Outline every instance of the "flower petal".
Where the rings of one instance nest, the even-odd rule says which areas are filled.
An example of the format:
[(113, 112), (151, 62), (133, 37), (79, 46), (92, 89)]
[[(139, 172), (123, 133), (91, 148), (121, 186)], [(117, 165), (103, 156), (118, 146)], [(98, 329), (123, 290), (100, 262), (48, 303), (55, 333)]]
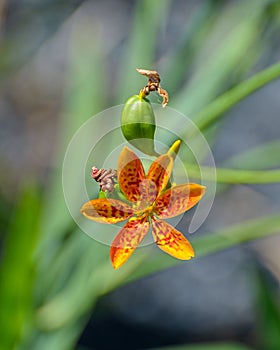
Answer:
[(122, 229), (115, 238), (112, 243), (110, 253), (110, 257), (114, 268), (116, 269), (125, 263), (136, 248), (140, 243), (147, 233), (148, 233), (150, 224), (148, 220), (146, 215), (139, 218), (131, 218)]
[(160, 194), (156, 201), (154, 212), (160, 218), (170, 218), (181, 214), (193, 207), (196, 203), (197, 204), (204, 194), (206, 188), (198, 184), (189, 183), (191, 184), (185, 184), (172, 187)]
[(118, 179), (119, 185), (126, 198), (132, 202), (139, 200), (140, 194), (139, 186), (141, 182), (145, 177), (143, 166), (138, 156), (127, 147), (124, 147), (119, 157), (118, 164)]
[(169, 149), (167, 153), (169, 156), (173, 157), (173, 159), (174, 161), (179, 151), (181, 143), (181, 140), (178, 140), (174, 142)]
[(152, 232), (156, 243), (160, 249), (172, 256), (178, 259), (184, 260), (188, 260), (192, 258), (195, 254), (193, 249), (189, 241), (185, 238), (183, 234), (167, 223), (161, 220), (157, 220), (153, 218), (152, 226), (153, 228)]
[(113, 199), (102, 198), (89, 201), (84, 204), (81, 209), (81, 213), (86, 217), (97, 222), (104, 223), (116, 223), (125, 220), (130, 217), (134, 214), (134, 210), (130, 206), (123, 202), (119, 200)]
[(138, 204), (137, 202), (137, 210), (143, 210), (151, 205), (155, 200), (157, 196), (157, 187), (154, 182), (148, 179), (144, 179), (140, 184), (139, 186), (140, 194), (140, 199)]
[(147, 178), (151, 180), (156, 184), (157, 188), (157, 193), (160, 193), (166, 186), (170, 177), (172, 171), (173, 165), (174, 162), (172, 157), (167, 154), (164, 154), (159, 157), (152, 163), (148, 172)]

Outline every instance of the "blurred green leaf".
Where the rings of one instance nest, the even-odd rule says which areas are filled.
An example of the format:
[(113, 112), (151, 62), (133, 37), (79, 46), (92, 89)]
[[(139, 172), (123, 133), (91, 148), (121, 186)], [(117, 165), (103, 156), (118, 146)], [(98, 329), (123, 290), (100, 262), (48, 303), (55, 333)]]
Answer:
[[(34, 291), (34, 321), (30, 326), (29, 333), (20, 349), (61, 350), (72, 350), (87, 321), (88, 316), (100, 296), (130, 281), (182, 263), (159, 251), (155, 245), (147, 248), (137, 249), (127, 264), (117, 271), (112, 268), (109, 256), (109, 247), (96, 242), (77, 229), (65, 205), (61, 185), (61, 166), (67, 145), (75, 132), (87, 119), (105, 107), (107, 93), (105, 87), (111, 87), (106, 80), (107, 74), (103, 49), (103, 39), (89, 17), (87, 22), (78, 22), (70, 41), (71, 53), (63, 111), (63, 117), (52, 179), (48, 191), (44, 209), (44, 218), (41, 224), (42, 239), (36, 253), (39, 274)], [(197, 10), (198, 17), (189, 25), (193, 32), (185, 31), (181, 51), (176, 51), (169, 56), (168, 61), (175, 65), (176, 73), (170, 81), (174, 89), (192, 72), (191, 78), (172, 101), (175, 107), (186, 112), (197, 113), (196, 119), (201, 127), (205, 129), (216, 122), (224, 112), (252, 92), (279, 76), (279, 64), (264, 71), (233, 89), (219, 98), (215, 98), (245, 75), (259, 57), (264, 47), (262, 32), (264, 24), (265, 8), (269, 1), (251, 0), (223, 3), (215, 0), (206, 2)], [(159, 36), (167, 26), (171, 0), (155, 1), (144, 0), (136, 2), (132, 22), (132, 31), (127, 24), (127, 45), (120, 69), (115, 71), (119, 76), (119, 84), (116, 90), (109, 93), (117, 96), (116, 103), (123, 103), (127, 97), (138, 92), (140, 88), (146, 84), (146, 80), (135, 72), (135, 78), (131, 74), (135, 68), (152, 68), (156, 64), (157, 44)], [(278, 214), (249, 221), (192, 239), (197, 257), (209, 254), (276, 233), (280, 232), (280, 219)], [(267, 180), (271, 176), (279, 176), (275, 171), (259, 173), (240, 170), (218, 169), (219, 179), (225, 181), (253, 181), (251, 176), (265, 176)], [(279, 153), (276, 143), (256, 150), (251, 155), (267, 157), (271, 150), (276, 150), (277, 154), (269, 159), (263, 159), (263, 164), (258, 167), (254, 160), (248, 165), (249, 169), (278, 166)], [(75, 187), (77, 175), (76, 163), (84, 149), (82, 143), (77, 147), (69, 177), (73, 183), (73, 193), (80, 191)], [(189, 345), (188, 349), (212, 348), (232, 350), (245, 348), (236, 344), (203, 344), (203, 347)], [(245, 168), (246, 162), (250, 157), (250, 151), (240, 157), (240, 163), (233, 159), (230, 165), (226, 164), (226, 168), (237, 167)], [(12, 324), (14, 334), (19, 334), (20, 324)], [(30, 311), (31, 306), (29, 300), (24, 306)], [(101, 228), (91, 223), (94, 231)], [(106, 224), (102, 233), (106, 234)], [(185, 67), (192, 61), (192, 66)], [(188, 55), (188, 47), (192, 50)], [(31, 287), (33, 280), (29, 279)]]
[[(4, 78), (9, 74), (13, 75), (14, 72), (31, 59), (35, 52), (40, 48), (42, 44), (53, 35), (64, 22), (74, 11), (78, 6), (78, 2), (67, 2), (51, 0), (38, 2), (28, 2), (28, 4), (23, 4), (22, 2), (14, 3), (3, 0), (0, 4), (0, 25), (6, 35), (1, 35), (0, 46), (1, 55), (0, 58), (0, 78)], [(9, 25), (9, 20), (6, 21), (6, 13), (9, 13), (11, 10), (15, 19), (14, 25)]]
[(192, 16), (186, 21), (185, 28), (182, 28), (182, 33), (179, 32), (178, 35), (181, 35), (177, 46), (168, 50), (166, 56), (163, 61), (163, 71), (165, 79), (163, 85), (167, 90), (171, 96), (176, 93), (176, 88), (179, 88), (188, 73), (189, 75), (192, 70), (192, 64), (201, 49), (208, 39), (208, 35), (213, 28), (219, 16), (222, 6), (222, 1), (211, 0), (207, 0), (200, 3), (194, 10)]
[[(50, 186), (46, 194), (42, 223), (41, 227), (43, 239), (40, 246), (40, 252), (46, 249), (49, 254), (42, 254), (41, 261), (46, 270), (60, 246), (61, 241), (67, 230), (71, 229), (74, 225), (73, 220), (66, 206), (64, 198), (61, 179), (63, 160), (68, 144), (76, 131), (84, 122), (104, 107), (104, 98), (105, 84), (104, 73), (105, 69), (102, 49), (100, 39), (96, 34), (95, 27), (89, 20), (74, 24), (73, 33), (70, 39), (70, 56), (68, 80), (66, 86), (64, 109), (62, 116), (61, 128), (57, 150), (55, 157), (55, 167), (53, 172)], [(68, 171), (74, 185), (78, 170), (76, 169), (75, 160), (73, 158), (73, 167)], [(84, 145), (82, 141), (75, 155), (78, 160), (83, 151)], [(75, 195), (80, 189), (73, 186), (73, 195)]]
[(157, 39), (162, 26), (166, 21), (166, 17), (169, 8), (170, 0), (156, 0), (152, 1), (148, 0), (143, 0), (135, 3), (135, 8), (131, 31), (129, 36), (125, 54), (122, 59), (121, 66), (119, 69), (119, 85), (117, 91), (117, 97), (116, 104), (123, 103), (131, 96), (139, 92), (139, 90), (147, 84), (147, 79), (136, 72), (135, 68), (151, 69), (156, 68), (155, 65), (157, 43)]
[(203, 343), (205, 344), (201, 344), (177, 346), (166, 347), (156, 348), (153, 350), (250, 350), (250, 348), (244, 345), (239, 344), (235, 343)]
[(250, 350), (250, 348), (244, 345), (239, 344), (235, 343), (203, 343), (205, 344), (201, 344), (177, 346), (166, 347), (156, 348), (153, 350)]
[(211, 103), (200, 112), (194, 117), (194, 120), (201, 131), (209, 126), (219, 118), (228, 110), (235, 105), (240, 101), (246, 97), (267, 84), (272, 81), (280, 77), (280, 62), (278, 62), (271, 66), (256, 74), (252, 77), (236, 86), (219, 97)]
[(225, 164), (235, 168), (254, 169), (262, 169), (274, 167), (280, 167), (280, 159), (278, 155), (280, 154), (280, 140), (274, 140), (263, 144), (259, 145), (253, 148), (242, 152), (242, 153), (232, 157), (227, 160)]
[(28, 323), (32, 315), (32, 290), (35, 274), (35, 263), (33, 254), (37, 243), (41, 203), (37, 188), (32, 185), (26, 185), (22, 190), (14, 213), (12, 217), (10, 226), (5, 239), (4, 246), (4, 251), (1, 263), (0, 274), (0, 283), (1, 287), (0, 292), (0, 327), (1, 331), (0, 342), (0, 349), (15, 349), (17, 344), (21, 339)]
[[(196, 258), (197, 258), (223, 250), (258, 239), (266, 237), (273, 234), (280, 234), (280, 218), (279, 214), (276, 214), (242, 222), (220, 230), (216, 232), (207, 233), (200, 237), (191, 239), (192, 244), (196, 253)], [(144, 248), (135, 252), (134, 255), (138, 255), (137, 258), (140, 262), (140, 267), (131, 274), (126, 282), (137, 279), (173, 266), (185, 264), (189, 262), (182, 262), (158, 251), (157, 247), (151, 247), (149, 248)]]
[[(235, 79), (232, 75), (233, 70), (244, 60), (244, 56), (248, 58), (251, 54), (255, 55), (256, 48), (260, 45), (259, 37), (262, 19), (262, 14), (265, 8), (266, 1), (254, 1), (250, 0), (236, 3), (228, 3), (221, 12), (215, 27), (210, 33), (206, 33), (207, 37), (207, 44), (202, 47), (200, 51), (200, 56), (196, 58), (196, 65), (193, 69), (194, 73), (191, 78), (171, 102), (172, 106), (188, 115), (196, 113), (209, 103), (233, 83)], [(193, 120), (197, 121), (197, 117)]]
[[(280, 141), (276, 140), (252, 148), (234, 156), (228, 159), (224, 164), (226, 166), (230, 166), (235, 168), (254, 169), (262, 169), (280, 166), (280, 160), (278, 156), (280, 149)], [(233, 179), (235, 181), (222, 184), (220, 183), (217, 188), (217, 192), (224, 191), (230, 184), (234, 183), (237, 179)], [(276, 174), (272, 172), (272, 176), (277, 176), (277, 172)], [(221, 175), (219, 173), (220, 180), (222, 180)], [(258, 176), (262, 173), (257, 172)], [(268, 178), (271, 174), (269, 171)], [(236, 175), (240, 178), (239, 174)], [(262, 179), (259, 180), (262, 181)]]
[[(93, 245), (88, 245), (88, 253), (84, 250), (83, 263), (78, 265), (76, 273), (71, 275), (71, 280), (62, 291), (39, 310), (38, 317), (39, 326), (46, 330), (50, 331), (59, 328), (67, 327), (76, 322), (86, 313), (89, 306), (93, 306), (99, 296), (107, 293), (124, 283), (140, 278), (175, 265), (183, 264), (183, 262), (174, 259), (159, 251), (155, 251), (156, 247), (138, 249), (130, 259), (128, 263), (119, 270), (115, 271), (112, 267), (108, 257), (103, 263), (95, 264), (91, 271), (89, 263), (92, 256), (99, 253), (95, 242), (91, 241)], [(263, 237), (280, 231), (280, 217), (277, 215), (253, 220), (233, 226), (209, 235), (205, 235), (192, 241), (193, 245), (195, 249), (197, 257), (213, 253), (255, 239)], [(109, 253), (109, 248), (103, 245), (103, 249)]]
[(280, 183), (280, 170), (247, 170), (233, 169), (215, 168), (216, 172), (217, 173), (213, 172), (213, 169), (209, 167), (201, 167), (199, 168), (189, 164), (185, 165), (188, 176), (195, 179), (201, 179), (201, 171), (203, 171), (203, 179), (210, 181), (216, 181), (219, 183), (245, 184), (257, 184), (276, 183)]
[[(86, 313), (89, 308), (93, 307), (98, 297), (118, 286), (123, 280), (129, 276), (139, 263), (137, 259), (129, 265), (127, 265), (117, 273), (113, 268), (109, 258), (109, 247), (98, 243), (85, 235), (77, 229), (76, 233), (80, 240), (83, 241), (83, 249), (79, 249), (80, 257), (74, 268), (72, 266), (71, 276), (65, 281), (63, 287), (47, 301), (45, 305), (41, 306), (37, 314), (38, 328), (49, 331), (60, 328), (77, 320)], [(58, 283), (61, 278), (58, 278), (52, 282)], [(59, 261), (55, 260), (52, 265), (56, 265)], [(50, 266), (51, 270), (54, 267)]]
[(259, 340), (262, 349), (271, 350), (278, 349), (280, 346), (280, 310), (278, 302), (278, 294), (269, 282), (266, 275), (260, 271), (259, 276), (259, 323), (258, 321), (259, 329)]
[(24, 342), (17, 350), (25, 350), (29, 349), (40, 350), (72, 350), (74, 346), (73, 344), (77, 343), (79, 334), (81, 333), (84, 326), (85, 326), (86, 320), (84, 319), (80, 319), (74, 324), (68, 325), (68, 326), (52, 332), (41, 332), (37, 329), (33, 327), (33, 333), (29, 337), (28, 342)]
[[(84, 287), (88, 282), (88, 275), (89, 269), (95, 271), (94, 257), (104, 254), (102, 247), (96, 249), (101, 253), (97, 255), (94, 250), (95, 246), (88, 243), (89, 238), (78, 230), (77, 232), (72, 232), (75, 225), (65, 203), (62, 188), (61, 177), (63, 158), (68, 144), (77, 129), (89, 118), (104, 107), (105, 89), (106, 81), (103, 76), (105, 70), (103, 52), (99, 36), (96, 34), (95, 27), (89, 17), (88, 21), (74, 23), (73, 33), (70, 39), (70, 56), (68, 80), (66, 86), (64, 108), (60, 134), (55, 161), (56, 166), (52, 175), (51, 184), (46, 196), (41, 225), (42, 239), (36, 253), (39, 261), (38, 267), (39, 273), (36, 285), (36, 296), (39, 306), (43, 303), (49, 303), (50, 307), (43, 315), (44, 319), (38, 319), (38, 329), (35, 325), (23, 346), (22, 350), (29, 348), (39, 349), (66, 350), (72, 348), (85, 324), (81, 314), (85, 313), (84, 304), (89, 308), (93, 306), (96, 294), (91, 298), (84, 296)], [(81, 189), (74, 186), (78, 170), (73, 159), (73, 167), (68, 171), (73, 183), (73, 195)], [(56, 300), (62, 301), (57, 311), (62, 310), (62, 315), (51, 314), (51, 305), (57, 305)], [(85, 148), (82, 139), (75, 156), (79, 158)], [(45, 325), (51, 323), (52, 332), (48, 333), (38, 330)], [(76, 303), (77, 299), (82, 301), (81, 305)], [(90, 252), (84, 256), (85, 249)], [(67, 322), (74, 319), (75, 323)], [(53, 320), (48, 317), (54, 316)]]

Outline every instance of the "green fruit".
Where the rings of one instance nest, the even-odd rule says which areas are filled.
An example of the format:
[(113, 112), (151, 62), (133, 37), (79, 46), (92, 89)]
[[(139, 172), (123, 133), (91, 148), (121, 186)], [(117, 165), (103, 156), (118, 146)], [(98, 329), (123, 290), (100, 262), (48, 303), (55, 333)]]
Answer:
[(121, 126), (123, 134), (127, 141), (135, 147), (144, 153), (149, 155), (158, 156), (158, 154), (154, 148), (154, 136), (156, 127), (155, 123), (155, 118), (153, 110), (151, 104), (148, 99), (145, 98), (138, 95), (134, 95), (127, 100), (125, 104), (122, 112), (121, 121)]

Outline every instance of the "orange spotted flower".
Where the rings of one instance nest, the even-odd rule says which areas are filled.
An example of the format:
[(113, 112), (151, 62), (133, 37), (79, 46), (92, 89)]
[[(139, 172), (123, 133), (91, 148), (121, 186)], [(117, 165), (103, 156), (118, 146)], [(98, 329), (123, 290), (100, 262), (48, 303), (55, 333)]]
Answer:
[(170, 149), (168, 153), (159, 156), (151, 165), (146, 175), (142, 163), (136, 154), (129, 147), (124, 147), (119, 157), (118, 164), (118, 182), (122, 192), (130, 204), (128, 204), (118, 199), (108, 198), (102, 198), (91, 200), (84, 204), (80, 212), (86, 217), (97, 222), (104, 223), (114, 224), (128, 219), (128, 221), (116, 236), (112, 243), (110, 252), (110, 256), (114, 269), (118, 268), (124, 264), (149, 231), (150, 226), (152, 226), (152, 232), (155, 242), (160, 249), (174, 257), (183, 260), (188, 260), (194, 256), (194, 251), (189, 241), (177, 230), (174, 227), (162, 220), (174, 217), (183, 213), (195, 205), (205, 193), (205, 187), (191, 183), (173, 186), (166, 189), (172, 170), (176, 151), (178, 151), (180, 145), (180, 141), (176, 141)]

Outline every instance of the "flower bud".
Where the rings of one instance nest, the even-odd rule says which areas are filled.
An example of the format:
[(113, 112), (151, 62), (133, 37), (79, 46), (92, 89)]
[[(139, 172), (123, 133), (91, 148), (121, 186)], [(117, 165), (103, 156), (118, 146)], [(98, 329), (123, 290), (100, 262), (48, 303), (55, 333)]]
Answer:
[(173, 158), (174, 161), (178, 153), (180, 148), (181, 142), (182, 141), (178, 140), (174, 142), (169, 149), (167, 153), (167, 154)]
[(158, 156), (158, 154), (154, 148), (154, 136), (156, 127), (155, 122), (155, 118), (153, 110), (150, 101), (140, 94), (141, 95), (135, 95), (129, 98), (126, 102), (123, 109), (121, 119), (121, 126), (123, 134), (127, 141), (132, 145), (144, 153), (150, 155), (154, 156)]

